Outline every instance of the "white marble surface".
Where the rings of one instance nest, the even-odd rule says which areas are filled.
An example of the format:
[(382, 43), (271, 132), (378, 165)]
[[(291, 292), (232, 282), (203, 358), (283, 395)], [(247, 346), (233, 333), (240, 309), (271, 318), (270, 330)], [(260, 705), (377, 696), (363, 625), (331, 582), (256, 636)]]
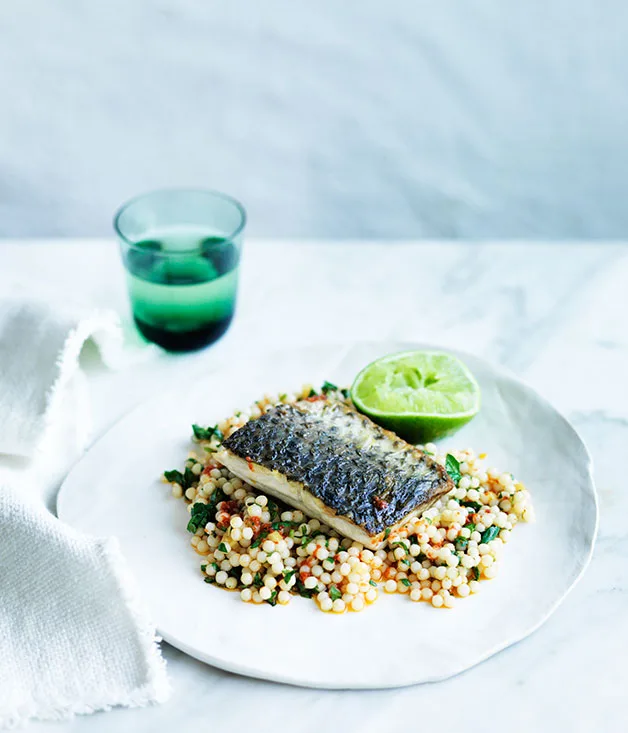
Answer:
[[(122, 710), (78, 718), (71, 722), (31, 725), (32, 731), (127, 731), (214, 730), (254, 728), (261, 733), (288, 726), (303, 732), (329, 727), (366, 733), (430, 721), (430, 730), (505, 730), (518, 733), (554, 731), (619, 733), (628, 727), (625, 693), (628, 682), (627, 530), (628, 498), (624, 483), (625, 446), (628, 440), (628, 391), (624, 385), (628, 355), (628, 246), (620, 243), (571, 244), (499, 243), (345, 243), (247, 242), (239, 313), (231, 331), (220, 344), (195, 356), (157, 356), (123, 373), (108, 374), (87, 351), (83, 358), (90, 376), (97, 432), (101, 432), (133, 404), (234, 354), (246, 359), (257, 348), (325, 340), (407, 338), (458, 346), (508, 366), (561, 408), (578, 427), (593, 453), (601, 503), (600, 535), (590, 570), (556, 614), (535, 635), (466, 673), (445, 682), (392, 691), (340, 692), (300, 689), (237, 677), (206, 666), (165, 645), (174, 692), (169, 704), (142, 710)], [(0, 286), (3, 292), (29, 292), (55, 300), (73, 297), (125, 310), (124, 282), (113, 241), (78, 241), (0, 242)]]

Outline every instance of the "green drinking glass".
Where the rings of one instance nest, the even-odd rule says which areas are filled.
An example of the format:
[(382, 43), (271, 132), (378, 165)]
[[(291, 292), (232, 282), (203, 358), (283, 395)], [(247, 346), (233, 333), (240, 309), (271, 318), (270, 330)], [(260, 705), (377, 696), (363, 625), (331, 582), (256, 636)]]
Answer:
[(247, 214), (241, 204), (231, 197), (214, 191), (172, 189), (152, 192), (133, 199), (121, 207), (114, 217), (114, 228), (119, 238), (135, 324), (144, 337), (169, 351), (187, 351), (199, 349), (214, 342), (226, 332), (232, 320), (235, 310), (242, 239)]

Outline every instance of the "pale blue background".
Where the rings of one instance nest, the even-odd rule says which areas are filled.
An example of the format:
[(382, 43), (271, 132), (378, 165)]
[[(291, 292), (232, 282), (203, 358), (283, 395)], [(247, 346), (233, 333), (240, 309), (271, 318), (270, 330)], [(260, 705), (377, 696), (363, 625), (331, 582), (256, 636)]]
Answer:
[(257, 235), (336, 237), (626, 237), (628, 230), (628, 3), (624, 0), (470, 0), (386, 2), (380, 0), (109, 0), (24, 0), (0, 4), (0, 235), (108, 235), (111, 213), (122, 200), (144, 190), (167, 185), (211, 186), (240, 197), (250, 211), (250, 232)]

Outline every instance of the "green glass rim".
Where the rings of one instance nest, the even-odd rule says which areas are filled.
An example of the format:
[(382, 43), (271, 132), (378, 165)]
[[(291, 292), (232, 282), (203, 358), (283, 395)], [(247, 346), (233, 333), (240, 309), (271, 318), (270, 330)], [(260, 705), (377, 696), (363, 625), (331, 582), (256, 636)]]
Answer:
[[(219, 199), (234, 206), (240, 216), (240, 221), (238, 225), (232, 232), (221, 237), (221, 243), (226, 241), (231, 242), (243, 231), (247, 221), (246, 211), (241, 203), (233, 197), (217, 190), (211, 189), (177, 188), (166, 188), (162, 189), (156, 189), (137, 195), (123, 203), (113, 216), (113, 228), (118, 237), (131, 248), (137, 251), (144, 251), (143, 248), (137, 246), (137, 242), (132, 241), (122, 232), (119, 222), (122, 215), (133, 205), (144, 199), (161, 194), (200, 194)], [(187, 256), (197, 253), (197, 249), (168, 252), (167, 257)]]

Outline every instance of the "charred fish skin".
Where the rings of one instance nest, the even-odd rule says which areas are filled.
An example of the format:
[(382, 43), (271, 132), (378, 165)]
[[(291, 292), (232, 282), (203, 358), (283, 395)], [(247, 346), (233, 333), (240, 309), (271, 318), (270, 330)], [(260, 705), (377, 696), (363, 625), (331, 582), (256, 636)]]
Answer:
[(453, 483), (442, 466), (422, 452), (376, 424), (344, 403), (326, 400), (276, 406), (258, 418), (248, 422), (223, 442), (223, 447), (241, 459), (282, 475), (286, 481), (300, 484), (327, 507), (366, 531), (369, 536), (377, 536), (412, 513), (428, 508), (441, 496), (453, 488)]

